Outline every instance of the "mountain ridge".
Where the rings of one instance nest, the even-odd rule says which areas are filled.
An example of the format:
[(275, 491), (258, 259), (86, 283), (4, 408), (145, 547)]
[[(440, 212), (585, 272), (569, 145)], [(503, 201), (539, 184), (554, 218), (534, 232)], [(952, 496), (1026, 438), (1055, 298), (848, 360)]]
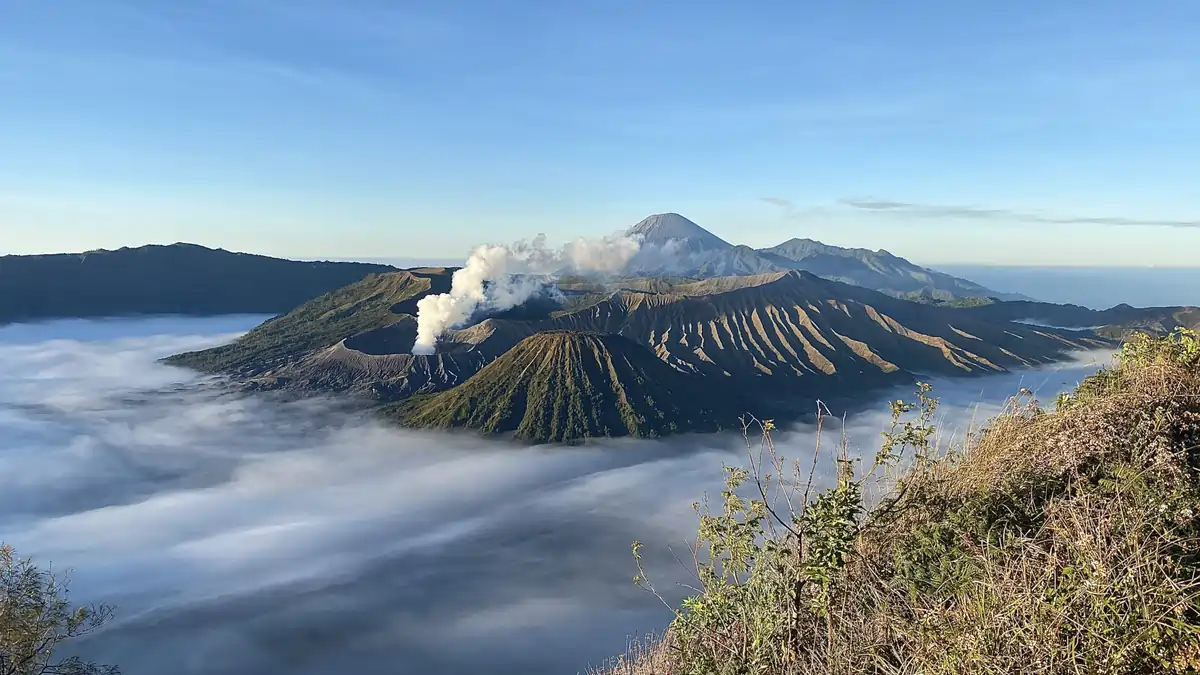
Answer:
[(52, 319), (165, 314), (204, 315), (245, 313), (264, 314), (282, 313), (314, 297), (362, 279), (369, 274), (395, 270), (392, 266), (362, 263), (288, 260), (182, 243), (58, 254), (0, 256), (0, 323)]
[[(296, 261), (179, 242), (60, 254), (0, 256), (0, 323), (47, 319), (168, 314), (203, 315), (238, 313), (282, 314), (308, 300), (373, 274), (397, 271), (395, 267), (383, 264), (331, 261)], [(892, 279), (885, 274), (863, 279), (838, 268), (825, 269), (815, 263), (788, 259), (780, 253), (732, 244), (677, 213), (653, 214), (628, 230), (647, 244), (647, 255), (637, 256), (625, 277), (680, 276), (695, 278), (758, 274), (800, 269), (897, 295), (918, 296), (922, 283)], [(934, 288), (927, 294), (930, 300), (956, 298), (965, 294), (989, 292), (978, 285), (955, 287)], [(954, 278), (943, 275), (929, 277), (935, 281)], [(936, 274), (909, 270), (904, 274)], [(825, 252), (841, 248), (824, 246)]]
[[(426, 269), (404, 270), (370, 275), (361, 280), (317, 297), (285, 314), (264, 322), (233, 343), (209, 349), (175, 355), (165, 359), (164, 363), (189, 367), (208, 372), (234, 371), (255, 374), (272, 365), (285, 363), (298, 353), (327, 348), (356, 335), (386, 329), (413, 317), (416, 312), (416, 301), (424, 295), (449, 291), (451, 281), (449, 270)], [(411, 330), (415, 341), (415, 323)]]
[(1029, 301), (1018, 301), (993, 304), (961, 309), (966, 313), (989, 320), (1000, 320), (1031, 323), (1075, 329), (1102, 329), (1107, 336), (1120, 338), (1126, 336), (1130, 330), (1139, 329), (1159, 333), (1165, 333), (1179, 327), (1193, 329), (1200, 327), (1200, 307), (1136, 307), (1123, 303), (1101, 310), (1097, 310), (1077, 305), (1048, 303)]
[[(617, 336), (639, 349), (638, 364), (653, 358), (657, 363), (641, 370), (667, 368), (709, 392), (706, 396), (732, 396), (746, 402), (745, 409), (787, 420), (808, 410), (796, 403), (817, 395), (824, 400), (861, 398), (865, 392), (912, 381), (916, 372), (954, 376), (980, 375), (1056, 361), (1072, 350), (1108, 346), (1112, 343), (1090, 335), (975, 317), (961, 310), (916, 303), (798, 271), (652, 284), (652, 290), (638, 290), (616, 281), (611, 292), (594, 294), (591, 301), (544, 319), (495, 316), (444, 334), (432, 356), (409, 354), (417, 331), (413, 312), (418, 299), (448, 285), (449, 269), (423, 275), (408, 271), (379, 275), (315, 300), (262, 326), (231, 345), (169, 358), (169, 363), (230, 374), (249, 388), (363, 394), (385, 405), (412, 399), (439, 401), (433, 408), (417, 401), (396, 407), (398, 419), (431, 426), (458, 427), (475, 425), (480, 432), (515, 425), (547, 431), (542, 440), (559, 439), (552, 427), (495, 421), (490, 413), (451, 419), (433, 413), (438, 406), (465, 406), (460, 395), (437, 398), (466, 386), (524, 341), (548, 333)], [(486, 386), (489, 409), (508, 410), (499, 404), (500, 383)], [(305, 343), (289, 336), (307, 334), (320, 337)], [(583, 400), (583, 393), (565, 394), (569, 400)], [(586, 427), (588, 437), (601, 433), (595, 427)], [(562, 369), (584, 367), (557, 361)], [(538, 441), (532, 430), (521, 437)], [(617, 405), (602, 398), (596, 405)], [(610, 433), (624, 433), (610, 423)], [(499, 368), (510, 375), (523, 371)]]
[(1029, 300), (1025, 296), (995, 291), (974, 282), (920, 266), (882, 249), (850, 248), (840, 247), (805, 238), (793, 238), (776, 246), (758, 250), (773, 260), (790, 262), (800, 269), (831, 279), (878, 290), (910, 299), (924, 292), (932, 298), (947, 300), (971, 298), (994, 298), (1002, 300)]
[(639, 237), (656, 250), (670, 251), (665, 262), (656, 256), (647, 264), (638, 265), (632, 271), (636, 274), (672, 274), (699, 277), (738, 275), (754, 275), (792, 270), (806, 271), (831, 279), (914, 300), (939, 301), (992, 298), (1004, 300), (1030, 300), (1026, 296), (992, 290), (977, 283), (920, 266), (884, 250), (840, 247), (805, 238), (793, 238), (775, 246), (757, 249), (748, 246), (731, 244), (678, 213), (652, 214), (628, 230), (628, 234)]

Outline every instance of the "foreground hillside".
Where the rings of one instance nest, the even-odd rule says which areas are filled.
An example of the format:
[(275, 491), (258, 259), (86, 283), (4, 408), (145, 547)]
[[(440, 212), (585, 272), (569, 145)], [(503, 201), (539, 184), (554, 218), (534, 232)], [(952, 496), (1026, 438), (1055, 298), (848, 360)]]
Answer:
[(331, 262), (302, 262), (207, 248), (186, 243), (163, 246), (154, 245), (74, 254), (0, 256), (0, 323), (66, 317), (90, 317), (156, 314), (207, 315), (243, 313), (283, 313), (312, 298), (362, 279), (369, 274), (393, 270), (390, 266), (359, 263)]
[[(723, 505), (703, 511), (697, 545), (697, 594), (684, 602), (663, 639), (643, 645), (602, 672), (612, 675), (931, 673), (954, 675), (1027, 673), (1068, 674), (1196, 673), (1200, 662), (1200, 339), (1185, 329), (1161, 340), (1138, 336), (1125, 345), (1115, 366), (1089, 378), (1048, 410), (1024, 395), (959, 448), (936, 449), (933, 425), (936, 402), (923, 387), (915, 404), (893, 404), (895, 422), (878, 453), (859, 464), (839, 461), (839, 479), (828, 489), (809, 494), (804, 465), (794, 485), (753, 471), (732, 470)], [(903, 465), (909, 471), (869, 505), (863, 496), (888, 485), (883, 473)], [(653, 580), (640, 573), (637, 582), (653, 592)], [(767, 453), (773, 454), (768, 423), (763, 430)]]
[(448, 428), (461, 427), (492, 433), (511, 433), (518, 439), (539, 442), (565, 442), (597, 437), (625, 436), (652, 437), (683, 431), (716, 431), (737, 425), (739, 417), (747, 412), (702, 378), (685, 375), (667, 365), (642, 346), (616, 335), (555, 331), (536, 334), (524, 340), (462, 384), (436, 396), (414, 398), (388, 410), (389, 414), (412, 426)]

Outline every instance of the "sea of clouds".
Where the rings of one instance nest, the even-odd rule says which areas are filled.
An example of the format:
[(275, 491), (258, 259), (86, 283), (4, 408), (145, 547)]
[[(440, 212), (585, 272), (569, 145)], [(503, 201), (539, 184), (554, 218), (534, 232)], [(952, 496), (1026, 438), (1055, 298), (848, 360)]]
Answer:
[[(697, 522), (690, 504), (719, 489), (724, 464), (745, 463), (745, 447), (738, 436), (693, 436), (658, 442), (625, 440), (574, 448), (526, 447), (464, 435), (421, 433), (385, 427), (352, 402), (326, 399), (290, 400), (233, 393), (207, 378), (157, 363), (158, 357), (226, 342), (263, 317), (71, 321), (0, 327), (0, 539), (42, 563), (73, 569), (73, 599), (117, 604), (117, 620), (75, 647), (89, 657), (120, 664), (126, 674), (288, 674), (574, 673), (623, 649), (628, 636), (663, 628), (670, 615), (656, 599), (632, 585), (631, 541), (643, 540), (652, 575), (673, 601), (687, 577), (673, 556), (685, 556)], [(1059, 367), (985, 378), (935, 382), (943, 440), (949, 440), (997, 411), (1006, 398), (1025, 386), (1047, 401), (1108, 359), (1107, 354), (1087, 354)], [(848, 438), (857, 451), (872, 452), (887, 418), (883, 405), (848, 419)], [(785, 456), (808, 458), (812, 452), (812, 427), (801, 426), (778, 437)]]

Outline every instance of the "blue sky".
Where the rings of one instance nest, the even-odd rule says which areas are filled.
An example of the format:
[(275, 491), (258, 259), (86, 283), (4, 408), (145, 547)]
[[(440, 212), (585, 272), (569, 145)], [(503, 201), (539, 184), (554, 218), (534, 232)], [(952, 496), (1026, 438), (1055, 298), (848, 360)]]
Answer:
[(507, 241), (544, 232), (554, 239), (610, 233), (657, 211), (678, 211), (730, 241), (765, 247), (796, 235), (890, 251), (926, 263), (1195, 265), (1200, 239), (1200, 3), (1154, 1), (885, 2), (537, 0), (0, 0), (0, 253), (48, 252), (180, 241), (297, 257), (461, 257), (475, 242)]

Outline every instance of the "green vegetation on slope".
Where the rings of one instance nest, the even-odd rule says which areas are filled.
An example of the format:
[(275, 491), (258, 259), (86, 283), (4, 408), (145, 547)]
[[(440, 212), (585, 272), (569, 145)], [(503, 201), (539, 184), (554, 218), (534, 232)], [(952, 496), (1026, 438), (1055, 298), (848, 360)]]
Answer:
[(914, 302), (950, 308), (969, 308), (990, 305), (1001, 301), (991, 297), (981, 296), (958, 297), (942, 292), (936, 292), (929, 288), (918, 291), (899, 293), (894, 293), (895, 297)]
[[(912, 372), (952, 375), (984, 374), (1059, 360), (1072, 350), (1111, 345), (1110, 341), (1004, 322), (979, 321), (961, 311), (919, 304), (800, 272), (718, 278), (669, 284), (645, 283), (660, 290), (596, 293), (579, 279), (570, 282), (581, 306), (571, 311), (554, 309), (563, 306), (540, 298), (443, 336), (436, 358), (412, 356), (416, 301), (428, 292), (442, 292), (451, 280), (446, 270), (411, 270), (369, 279), (320, 298), (259, 327), (234, 344), (170, 358), (169, 363), (234, 375), (251, 388), (360, 393), (385, 403), (417, 394), (429, 394), (460, 385), (531, 334), (562, 330), (625, 336), (678, 374), (702, 377), (705, 393), (738, 391), (750, 410), (784, 419), (811, 412), (799, 402), (818, 396), (827, 401), (860, 398), (870, 389), (912, 380)], [(590, 435), (614, 433), (581, 425), (577, 429)], [(475, 418), (469, 425), (487, 430), (497, 426)], [(708, 427), (676, 426), (676, 430), (701, 431)], [(434, 426), (454, 426), (440, 418)]]
[(283, 315), (263, 323), (232, 344), (195, 352), (180, 354), (164, 359), (167, 363), (208, 372), (260, 372), (274, 365), (300, 356), (313, 350), (328, 347), (357, 334), (393, 324), (415, 313), (415, 300), (430, 293), (444, 292), (449, 286), (449, 275), (444, 273), (420, 273), (413, 271), (401, 271), (367, 277), (358, 282), (318, 297)]
[(86, 317), (158, 314), (208, 315), (242, 313), (282, 313), (313, 297), (357, 281), (370, 274), (395, 270), (387, 265), (341, 262), (302, 262), (207, 248), (186, 243), (73, 254), (0, 256), (0, 323), (64, 317)]
[(73, 607), (69, 601), (69, 581), (65, 576), (37, 566), (30, 560), (18, 558), (10, 546), (0, 543), (0, 675), (119, 675), (119, 668), (85, 661), (77, 656), (64, 657), (55, 653), (66, 643), (99, 629), (113, 617), (112, 607), (102, 605)]
[(517, 439), (533, 442), (563, 442), (610, 436), (656, 436), (685, 431), (713, 431), (735, 424), (740, 412), (707, 383), (674, 370), (643, 347), (621, 336), (559, 331), (536, 334), (525, 339), (461, 385), (440, 394), (410, 399), (385, 410), (405, 424), (423, 427), (461, 427), (491, 433), (512, 433)]
[[(1115, 365), (1085, 380), (1072, 395), (1060, 397), (1049, 412), (1026, 394), (963, 445), (939, 454), (932, 424), (936, 402), (921, 385), (916, 404), (892, 403), (893, 421), (879, 452), (861, 467), (839, 448), (835, 485), (809, 493), (807, 465), (792, 477), (770, 443), (771, 424), (764, 424), (764, 453), (775, 462), (751, 462), (751, 470), (731, 469), (720, 509), (702, 509), (697, 548), (697, 594), (683, 602), (664, 638), (623, 657), (605, 673), (635, 675), (900, 673), (948, 675), (1196, 673), (1200, 665), (1200, 343), (1194, 331), (1181, 330), (1165, 338), (1137, 337), (1127, 343)], [(864, 497), (889, 469), (904, 465), (909, 469), (870, 509)], [(641, 544), (633, 550), (641, 571)], [(643, 572), (637, 582), (653, 591)]]

